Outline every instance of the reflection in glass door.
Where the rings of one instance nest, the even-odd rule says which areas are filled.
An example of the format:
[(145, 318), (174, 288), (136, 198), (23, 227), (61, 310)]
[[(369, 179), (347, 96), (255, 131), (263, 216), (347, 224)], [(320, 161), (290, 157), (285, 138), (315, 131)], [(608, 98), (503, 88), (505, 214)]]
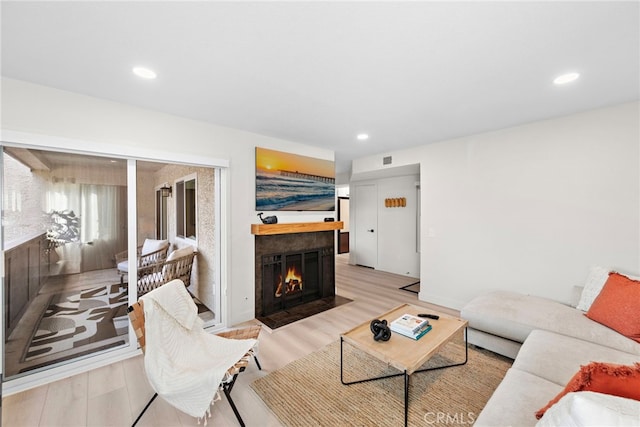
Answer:
[(3, 243), (5, 268), (4, 289), (5, 311), (4, 376), (8, 378), (62, 364), (100, 352), (128, 344), (128, 289), (120, 284), (120, 276), (114, 262), (117, 254), (125, 250), (127, 245), (127, 183), (126, 161), (119, 159), (4, 146), (2, 159), (3, 173)]

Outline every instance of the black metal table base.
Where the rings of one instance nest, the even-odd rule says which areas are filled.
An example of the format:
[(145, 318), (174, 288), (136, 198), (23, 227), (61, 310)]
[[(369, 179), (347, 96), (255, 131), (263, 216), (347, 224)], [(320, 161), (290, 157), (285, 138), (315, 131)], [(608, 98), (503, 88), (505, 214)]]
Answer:
[[(340, 377), (342, 385), (350, 385), (374, 381), (400, 376), (404, 376), (404, 425), (407, 426), (408, 418), (408, 404), (409, 396), (410, 376), (405, 369), (405, 371), (395, 374), (391, 374), (383, 376), (375, 377), (352, 381), (344, 381), (343, 356), (343, 348), (344, 340), (341, 335), (340, 342)], [(427, 368), (414, 371), (414, 374), (424, 372), (443, 369), (465, 365), (468, 360), (468, 349), (467, 330), (466, 326), (464, 330), (465, 352), (465, 358), (463, 362), (456, 363), (448, 365)]]

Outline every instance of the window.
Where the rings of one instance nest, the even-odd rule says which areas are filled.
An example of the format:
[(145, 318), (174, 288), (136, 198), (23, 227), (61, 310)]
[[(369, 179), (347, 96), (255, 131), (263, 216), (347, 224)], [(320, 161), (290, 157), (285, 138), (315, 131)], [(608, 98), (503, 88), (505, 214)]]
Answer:
[(196, 211), (197, 207), (196, 200), (196, 178), (194, 174), (183, 178), (175, 183), (176, 195), (176, 233), (177, 237), (196, 240)]

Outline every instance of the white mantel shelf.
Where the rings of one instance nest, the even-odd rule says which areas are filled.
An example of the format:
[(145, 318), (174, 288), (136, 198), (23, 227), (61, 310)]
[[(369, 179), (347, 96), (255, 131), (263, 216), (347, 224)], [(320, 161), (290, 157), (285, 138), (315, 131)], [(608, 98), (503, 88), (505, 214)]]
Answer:
[(342, 229), (344, 225), (342, 221), (335, 221), (331, 222), (316, 222), (294, 223), (272, 224), (251, 224), (251, 233), (255, 235), (269, 235), (284, 234), (299, 233), (312, 232), (329, 231)]

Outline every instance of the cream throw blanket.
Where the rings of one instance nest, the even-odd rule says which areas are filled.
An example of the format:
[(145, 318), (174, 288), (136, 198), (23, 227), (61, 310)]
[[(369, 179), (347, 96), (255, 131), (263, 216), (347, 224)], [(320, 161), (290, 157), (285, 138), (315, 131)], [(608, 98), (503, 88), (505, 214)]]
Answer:
[(203, 329), (203, 321), (197, 316), (197, 307), (181, 280), (174, 280), (148, 293), (141, 298), (144, 307), (146, 347), (144, 359), (146, 374), (151, 385), (160, 396), (179, 410), (196, 417), (204, 417), (215, 398), (226, 371), (242, 358), (245, 354), (257, 344), (256, 340), (239, 340), (222, 338), (208, 333)]

